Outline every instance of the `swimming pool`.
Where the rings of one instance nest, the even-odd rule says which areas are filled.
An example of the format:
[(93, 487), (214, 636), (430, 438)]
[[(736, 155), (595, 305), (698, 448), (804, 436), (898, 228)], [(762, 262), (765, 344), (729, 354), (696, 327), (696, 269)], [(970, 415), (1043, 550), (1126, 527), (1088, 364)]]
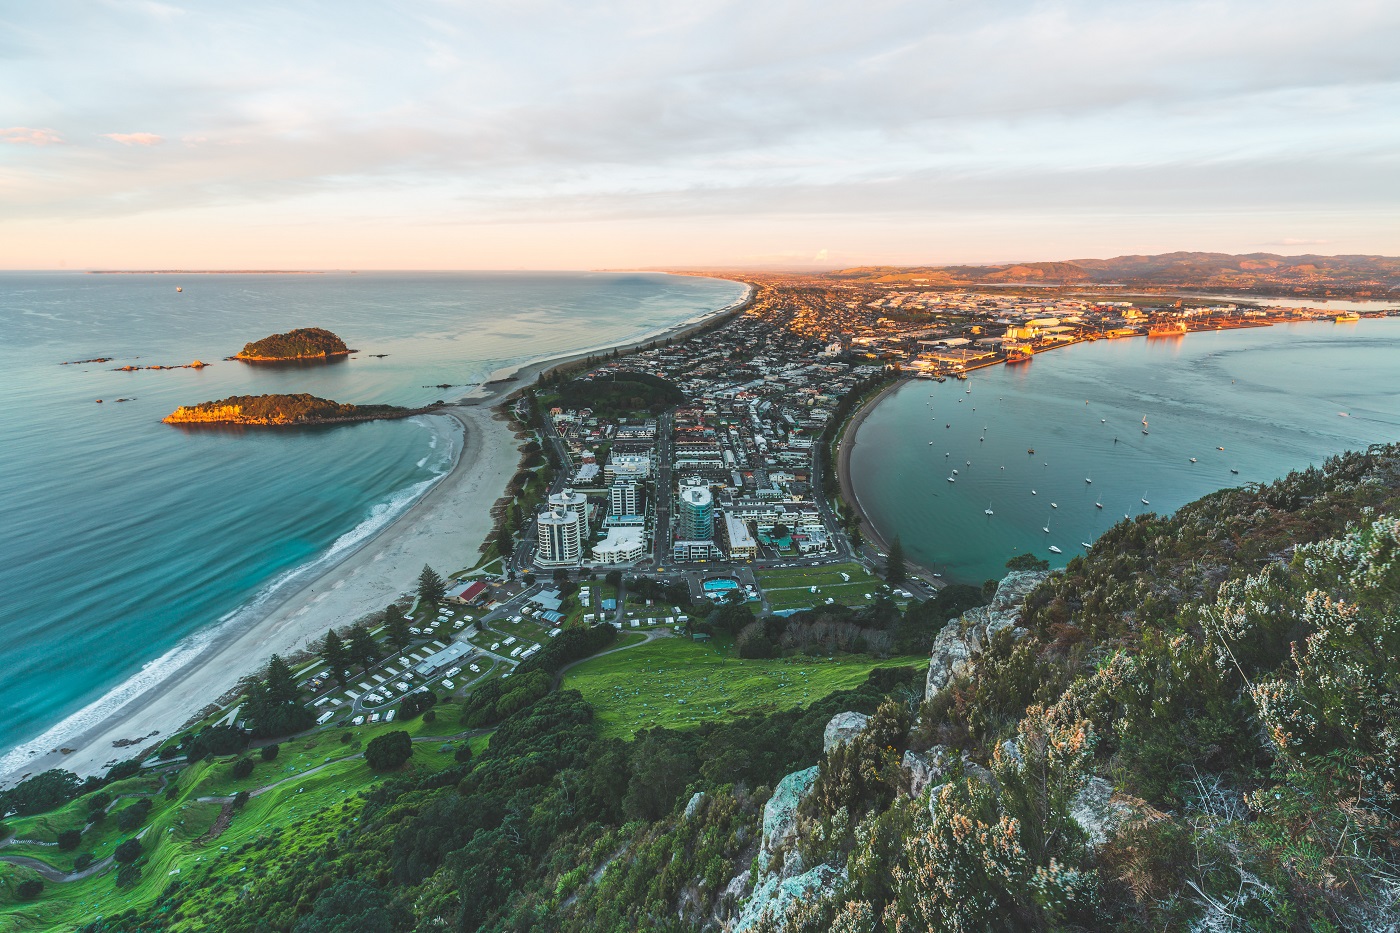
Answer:
[(738, 581), (730, 578), (716, 578), (703, 581), (702, 586), (707, 593), (723, 592), (738, 589), (739, 585)]

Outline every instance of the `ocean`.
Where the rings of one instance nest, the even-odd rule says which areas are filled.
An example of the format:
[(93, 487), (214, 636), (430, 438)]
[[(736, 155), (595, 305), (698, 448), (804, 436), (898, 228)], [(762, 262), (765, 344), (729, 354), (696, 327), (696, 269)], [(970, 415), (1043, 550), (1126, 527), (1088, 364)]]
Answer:
[[(498, 370), (536, 359), (624, 343), (732, 304), (745, 293), (741, 283), (655, 274), (396, 273), (140, 275), (0, 273), (0, 628), (0, 761), (57, 723), (78, 730), (70, 717), (97, 701), (112, 702), (191, 650), (220, 622), (266, 598), (277, 586), (333, 560), (392, 520), (450, 466), (458, 440), (424, 418), (292, 431), (182, 430), (159, 422), (177, 406), (246, 393), (305, 392), (345, 402), (415, 406), (460, 396)], [(359, 352), (341, 363), (282, 368), (223, 361), (253, 339), (307, 325), (329, 328)], [(117, 372), (119, 365), (181, 365), (196, 359), (212, 364), (205, 369)], [(112, 362), (60, 365), (102, 356)]]
[(1117, 521), (1149, 511), (1165, 514), (1217, 489), (1253, 482), (1265, 483), (1344, 451), (1400, 439), (1400, 318), (1345, 323), (1311, 322), (1241, 330), (1194, 333), (1176, 339), (1136, 338), (1081, 344), (1037, 355), (1028, 363), (974, 371), (966, 381), (910, 381), (880, 402), (860, 427), (851, 465), (853, 487), (864, 511), (887, 538), (899, 535), (908, 555), (953, 581), (977, 584), (1003, 575), (1006, 559), (1028, 551), (1061, 567)]

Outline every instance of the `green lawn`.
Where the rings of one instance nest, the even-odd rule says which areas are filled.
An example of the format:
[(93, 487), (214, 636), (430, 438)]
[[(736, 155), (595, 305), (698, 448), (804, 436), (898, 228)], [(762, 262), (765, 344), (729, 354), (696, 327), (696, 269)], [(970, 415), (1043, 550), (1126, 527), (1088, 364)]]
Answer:
[(755, 575), (764, 591), (775, 588), (802, 587), (836, 585), (847, 583), (841, 576), (844, 571), (850, 578), (850, 583), (868, 584), (868, 586), (882, 586), (883, 582), (874, 577), (858, 563), (847, 563), (813, 568), (797, 568), (755, 571)]
[(806, 705), (832, 692), (859, 686), (875, 667), (913, 666), (925, 662), (921, 657), (878, 660), (863, 656), (843, 656), (832, 660), (803, 657), (760, 661), (737, 659), (724, 653), (724, 649), (679, 638), (662, 638), (637, 647), (593, 659), (573, 668), (564, 679), (563, 687), (580, 690), (597, 711), (606, 734), (626, 738), (647, 727), (687, 728), (703, 721)]
[[(818, 593), (811, 593), (810, 586), (765, 589), (765, 594), (772, 610), (801, 609), (825, 604), (827, 597), (849, 606), (862, 606), (870, 603), (883, 591), (878, 584), (864, 583), (850, 583), (831, 585), (818, 585)], [(871, 599), (865, 597), (870, 593)]]

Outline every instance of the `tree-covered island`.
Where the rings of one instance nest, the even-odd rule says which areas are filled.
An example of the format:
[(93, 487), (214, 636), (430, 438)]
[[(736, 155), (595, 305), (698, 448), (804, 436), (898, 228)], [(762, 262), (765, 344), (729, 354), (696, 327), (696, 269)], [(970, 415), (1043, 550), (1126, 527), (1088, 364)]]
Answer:
[(348, 355), (351, 351), (340, 337), (328, 330), (317, 327), (295, 329), (285, 333), (272, 335), (247, 344), (233, 359), (249, 362), (272, 362), (329, 359)]
[(296, 394), (273, 394), (257, 396), (235, 396), (178, 408), (162, 420), (168, 424), (187, 424), (269, 426), (301, 426), (355, 422), (406, 417), (431, 410), (433, 406), (413, 409), (387, 405), (356, 405), (336, 402), (304, 393)]

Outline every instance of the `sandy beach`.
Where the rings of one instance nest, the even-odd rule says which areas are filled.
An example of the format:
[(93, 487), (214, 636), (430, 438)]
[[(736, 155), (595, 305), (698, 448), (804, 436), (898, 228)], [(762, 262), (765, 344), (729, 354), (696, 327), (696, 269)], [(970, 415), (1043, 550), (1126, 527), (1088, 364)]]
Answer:
[[(450, 470), (405, 511), (313, 578), (276, 594), (249, 617), (224, 625), (172, 670), (146, 684), (125, 703), (74, 734), (53, 735), (53, 746), (0, 775), (0, 787), (50, 768), (62, 768), (84, 776), (100, 772), (179, 731), (191, 718), (237, 686), (240, 679), (261, 667), (273, 654), (292, 655), (326, 634), (382, 608), (416, 585), (416, 577), (426, 563), (444, 574), (474, 565), (492, 526), (490, 507), (502, 494), (518, 466), (520, 441), (497, 406), (541, 373), (614, 348), (598, 346), (564, 356), (518, 364), (493, 373), (489, 381), (428, 418), (442, 419), (442, 428), (456, 435), (457, 455)], [(618, 349), (625, 352), (653, 341), (681, 337), (721, 316), (741, 312), (752, 298), (753, 288), (735, 304), (642, 337)]]

